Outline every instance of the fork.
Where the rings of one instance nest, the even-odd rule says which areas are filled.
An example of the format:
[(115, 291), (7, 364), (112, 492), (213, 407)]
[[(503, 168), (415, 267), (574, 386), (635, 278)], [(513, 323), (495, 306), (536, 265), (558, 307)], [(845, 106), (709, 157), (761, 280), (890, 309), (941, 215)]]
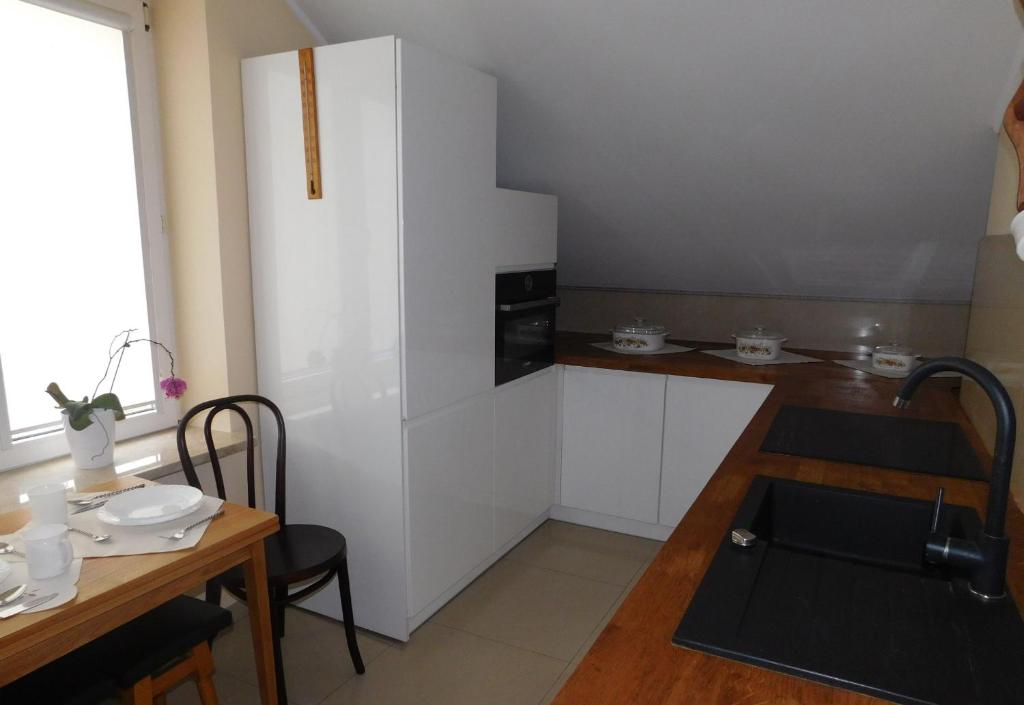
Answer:
[(225, 511), (222, 509), (210, 516), (192, 523), (178, 530), (170, 535), (159, 535), (160, 538), (177, 541), (183, 539), (188, 531), (201, 525), (211, 521), (223, 515)]

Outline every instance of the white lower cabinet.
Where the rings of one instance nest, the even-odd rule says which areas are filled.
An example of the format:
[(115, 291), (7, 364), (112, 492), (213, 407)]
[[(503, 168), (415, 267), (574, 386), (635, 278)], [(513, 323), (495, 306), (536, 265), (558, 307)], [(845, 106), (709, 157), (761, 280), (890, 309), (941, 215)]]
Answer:
[(547, 512), (553, 501), (556, 459), (558, 395), (558, 377), (556, 368), (551, 368), (497, 388), (495, 395), (494, 425), (495, 429), (494, 520), (495, 549), (499, 549), (518, 536), (541, 515)]
[(566, 366), (564, 377), (562, 416), (561, 499), (551, 512), (555, 518), (653, 538), (667, 538), (708, 482), (771, 391), (772, 385)]
[(677, 525), (724, 459), (771, 391), (772, 385), (675, 376), (669, 376), (666, 391), (661, 493), (658, 523), (673, 527)]
[(561, 487), (561, 504), (567, 507), (653, 524), (658, 522), (664, 408), (666, 376), (570, 366), (565, 368), (564, 382)]
[(410, 574), (409, 599), (410, 615), (415, 615), (431, 604), (493, 553), (494, 518), (493, 499), (494, 453), (494, 395), (487, 393), (410, 422), (406, 430), (407, 461), (408, 465)]

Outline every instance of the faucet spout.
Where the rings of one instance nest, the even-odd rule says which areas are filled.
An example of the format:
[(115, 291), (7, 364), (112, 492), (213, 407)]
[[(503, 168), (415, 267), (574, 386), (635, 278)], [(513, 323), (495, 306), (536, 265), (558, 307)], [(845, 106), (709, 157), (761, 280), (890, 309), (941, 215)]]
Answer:
[(893, 402), (894, 406), (902, 409), (908, 406), (911, 398), (923, 380), (937, 373), (948, 371), (958, 372), (978, 383), (988, 396), (995, 410), (997, 427), (984, 529), (973, 542), (932, 534), (926, 546), (926, 558), (935, 563), (945, 563), (967, 569), (971, 574), (970, 586), (975, 593), (984, 598), (997, 598), (1005, 595), (1005, 575), (1009, 541), (1005, 535), (1005, 520), (1010, 495), (1012, 466), (1016, 436), (1016, 419), (1012, 402), (1005, 388), (994, 374), (982, 366), (964, 358), (948, 357), (933, 360), (922, 365), (908, 375)]

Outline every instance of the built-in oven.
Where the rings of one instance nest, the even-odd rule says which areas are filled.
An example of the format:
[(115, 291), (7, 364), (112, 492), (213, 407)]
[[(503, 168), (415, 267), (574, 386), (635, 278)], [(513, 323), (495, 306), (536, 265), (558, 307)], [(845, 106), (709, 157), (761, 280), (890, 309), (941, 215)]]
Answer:
[(498, 273), (496, 277), (495, 370), (495, 384), (500, 385), (552, 365), (554, 360), (555, 315), (560, 300), (556, 295), (556, 274), (554, 269), (523, 272)]

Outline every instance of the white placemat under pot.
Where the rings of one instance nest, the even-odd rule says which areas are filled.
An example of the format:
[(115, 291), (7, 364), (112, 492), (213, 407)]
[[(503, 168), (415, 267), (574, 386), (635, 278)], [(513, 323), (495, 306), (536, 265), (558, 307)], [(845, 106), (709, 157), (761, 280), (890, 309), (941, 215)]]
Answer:
[(715, 350), (703, 350), (701, 352), (734, 362), (747, 365), (754, 366), (822, 362), (823, 360), (782, 350), (778, 358), (772, 360), (752, 359), (740, 357), (734, 347), (729, 349)]
[[(870, 359), (863, 360), (833, 360), (837, 364), (849, 368), (886, 378), (895, 379), (901, 379), (909, 376), (910, 370), (900, 371), (880, 369), (874, 367)], [(935, 374), (931, 377), (959, 377), (960, 373), (948, 371)]]

